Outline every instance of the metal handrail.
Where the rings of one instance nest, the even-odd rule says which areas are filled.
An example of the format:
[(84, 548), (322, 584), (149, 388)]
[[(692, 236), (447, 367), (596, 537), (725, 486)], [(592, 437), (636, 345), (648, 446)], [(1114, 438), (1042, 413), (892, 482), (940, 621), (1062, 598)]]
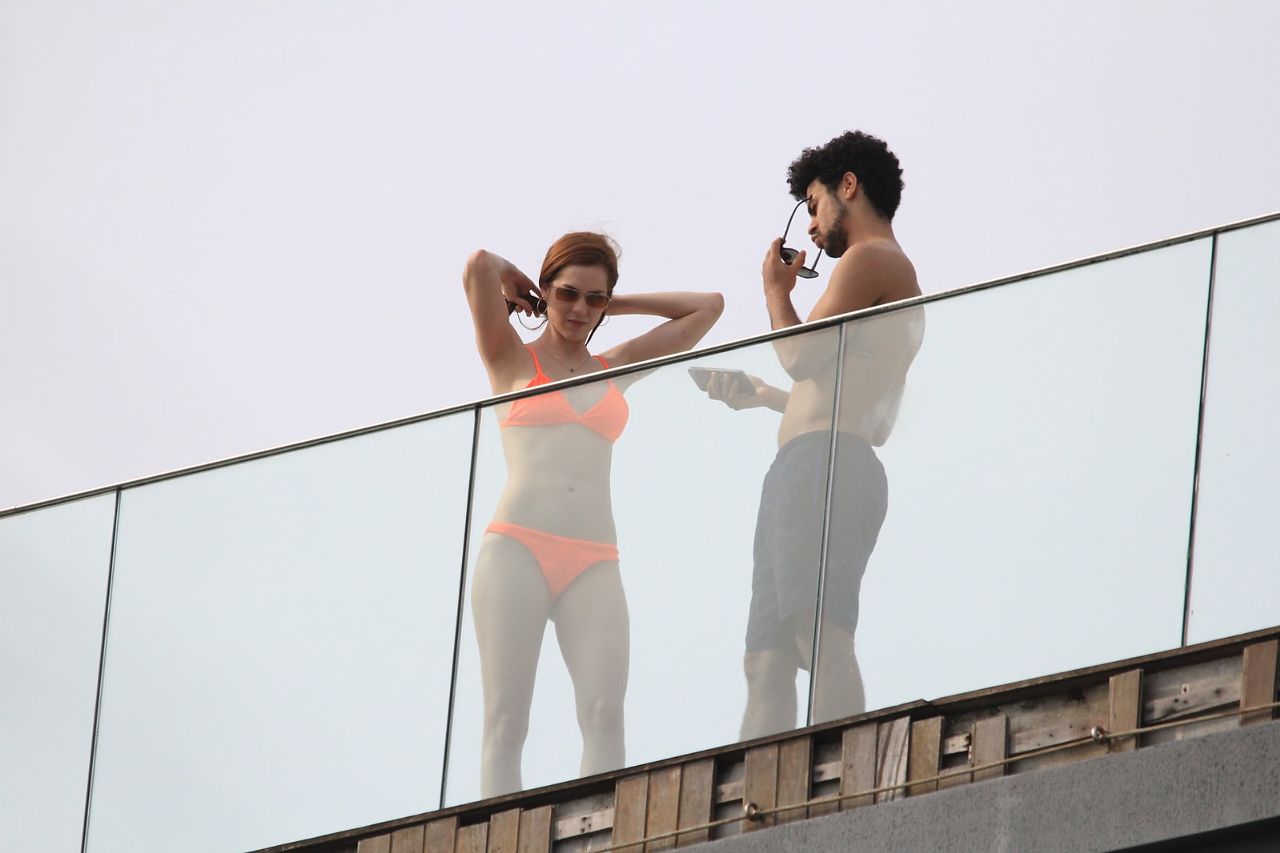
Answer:
[(852, 312), (783, 329), (737, 339), (705, 348), (652, 359), (564, 380), (459, 404), (416, 415), (173, 470), (0, 510), (0, 518), (51, 506), (260, 459), (492, 406), (518, 399), (606, 379), (640, 372), (692, 359), (739, 349), (752, 345), (816, 331), (855, 320), (1023, 282), (1053, 274), (1160, 249), (1257, 225), (1280, 220), (1280, 211), (1245, 219), (990, 280)]

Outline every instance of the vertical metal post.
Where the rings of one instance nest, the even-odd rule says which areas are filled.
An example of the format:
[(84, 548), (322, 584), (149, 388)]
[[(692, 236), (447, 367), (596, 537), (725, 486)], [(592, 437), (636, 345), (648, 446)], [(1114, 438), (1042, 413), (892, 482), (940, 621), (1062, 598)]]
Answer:
[(469, 550), (469, 539), (475, 488), (479, 433), (482, 408), (478, 405), (473, 409), (474, 415), (470, 467), (462, 536), (462, 547), (451, 673), (442, 764), (441, 787), (438, 807), (444, 809), (451, 748), (452, 727), (457, 690), (457, 683)]
[(1215, 232), (1211, 238), (1211, 249), (1203, 344), (1199, 403), (1194, 458), (1192, 488), (1185, 576), (1184, 603), (1181, 632), (1181, 645), (1186, 646), (1188, 642), (1190, 622), (1193, 569), (1197, 521), (1199, 485), (1201, 469), (1210, 351), (1211, 330), (1216, 279), (1216, 270), (1219, 234)]
[(808, 707), (806, 713), (806, 725), (812, 725), (818, 680), (821, 629), (826, 575), (827, 554), (831, 516), (831, 502), (836, 469), (838, 425), (842, 393), (842, 381), (846, 343), (847, 322), (839, 325), (833, 403), (828, 456), (828, 466), (820, 547), (820, 555), (815, 619), (811, 652), (810, 681), (808, 695)]
[(96, 757), (104, 682), (105, 662), (112, 597), (122, 499), (122, 488), (117, 488), (114, 495), (115, 499), (111, 540), (109, 554), (107, 580), (104, 598), (104, 611), (97, 678), (97, 682), (86, 787), (85, 803), (82, 828), (81, 853), (86, 853), (87, 849), (90, 820), (90, 813), (96, 766)]

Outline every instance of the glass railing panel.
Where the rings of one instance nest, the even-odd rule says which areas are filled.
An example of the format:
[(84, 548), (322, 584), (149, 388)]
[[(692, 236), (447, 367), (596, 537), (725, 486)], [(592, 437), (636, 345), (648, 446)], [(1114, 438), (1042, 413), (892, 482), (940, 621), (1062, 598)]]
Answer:
[(80, 850), (86, 795), (116, 495), (107, 494), (0, 518), (0, 838), (5, 849), (75, 853)]
[(1197, 642), (1280, 624), (1280, 525), (1280, 441), (1280, 334), (1280, 221), (1222, 234), (1218, 241), (1192, 580), (1189, 642)]
[[(613, 449), (603, 435), (577, 423), (499, 428), (498, 420), (512, 417), (509, 405), (485, 412), (481, 424), (470, 555), (445, 803), (462, 803), (507, 790), (525, 789), (740, 740), (748, 697), (743, 657), (753, 596), (753, 557), (761, 489), (778, 446), (780, 414), (767, 408), (733, 409), (698, 387), (705, 380), (714, 394), (742, 394), (733, 384), (754, 376), (781, 390), (793, 385), (779, 358), (833, 364), (838, 333), (833, 327), (786, 340), (703, 356), (620, 379), (631, 416)], [(805, 719), (808, 677), (793, 664), (774, 671), (767, 711), (775, 729), (794, 727)], [(816, 604), (818, 549), (813, 542), (811, 564), (789, 566), (790, 575), (760, 582), (794, 587), (811, 614)], [(584, 412), (608, 393), (606, 382), (572, 388), (571, 403)], [(820, 431), (830, 424), (830, 387), (826, 400), (811, 386), (810, 424)], [(803, 648), (786, 652), (788, 662), (810, 655), (807, 637)], [(619, 548), (617, 569), (599, 543)], [(492, 521), (516, 526), (484, 533)], [(694, 368), (715, 368), (712, 378)], [(813, 476), (825, 483), (825, 467)], [(759, 626), (760, 643), (771, 640)]]
[(467, 412), (125, 490), (122, 495), (88, 851), (216, 851), (253, 849), (438, 808), (475, 414)]
[[(857, 594), (825, 598), (823, 623), (848, 621), (850, 607), (858, 607), (854, 652), (834, 640), (821, 646), (816, 694), (828, 688), (846, 707), (815, 714), (815, 722), (855, 710), (847, 686), (859, 666), (869, 709), (941, 696), (1178, 646), (1180, 637), (1211, 240), (1203, 239), (933, 303), (894, 315), (848, 322), (841, 418), (862, 463), (845, 476), (875, 477), (883, 466), (887, 510)], [(891, 400), (904, 360), (889, 347), (883, 373), (861, 353), (887, 350), (875, 341), (910, 339), (909, 328), (922, 330), (922, 343), (905, 376), (893, 429), (879, 417), (860, 425), (858, 416), (877, 409), (859, 398), (864, 383), (882, 383), (867, 400)], [(833, 490), (831, 529), (874, 524), (861, 516), (879, 511), (877, 486), (850, 485)], [(826, 589), (846, 559), (832, 550)]]

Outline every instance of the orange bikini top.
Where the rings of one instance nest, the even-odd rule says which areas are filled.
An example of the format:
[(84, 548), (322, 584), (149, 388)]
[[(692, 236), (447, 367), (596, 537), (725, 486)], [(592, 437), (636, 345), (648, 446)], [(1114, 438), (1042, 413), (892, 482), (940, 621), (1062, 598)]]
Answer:
[[(597, 433), (612, 443), (616, 441), (625, 428), (629, 413), (629, 408), (622, 394), (613, 381), (609, 379), (607, 391), (599, 401), (582, 413), (577, 412), (562, 391), (518, 399), (511, 403), (507, 417), (499, 422), (500, 428), (519, 426), (544, 426), (577, 423)], [(547, 384), (552, 381), (543, 371), (535, 351), (526, 345), (533, 359), (536, 373), (526, 388)], [(595, 356), (606, 369), (610, 366), (602, 357)]]

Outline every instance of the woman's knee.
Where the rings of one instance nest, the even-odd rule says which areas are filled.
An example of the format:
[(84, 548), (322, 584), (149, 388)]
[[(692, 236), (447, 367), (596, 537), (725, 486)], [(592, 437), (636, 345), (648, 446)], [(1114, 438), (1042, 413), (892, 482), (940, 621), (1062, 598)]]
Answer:
[(529, 723), (529, 708), (515, 703), (498, 703), (496, 707), (487, 708), (484, 717), (485, 738), (489, 741), (506, 745), (522, 745), (528, 733)]
[(607, 733), (622, 732), (624, 724), (624, 702), (622, 696), (596, 696), (580, 700), (577, 704), (579, 723), (584, 732)]

